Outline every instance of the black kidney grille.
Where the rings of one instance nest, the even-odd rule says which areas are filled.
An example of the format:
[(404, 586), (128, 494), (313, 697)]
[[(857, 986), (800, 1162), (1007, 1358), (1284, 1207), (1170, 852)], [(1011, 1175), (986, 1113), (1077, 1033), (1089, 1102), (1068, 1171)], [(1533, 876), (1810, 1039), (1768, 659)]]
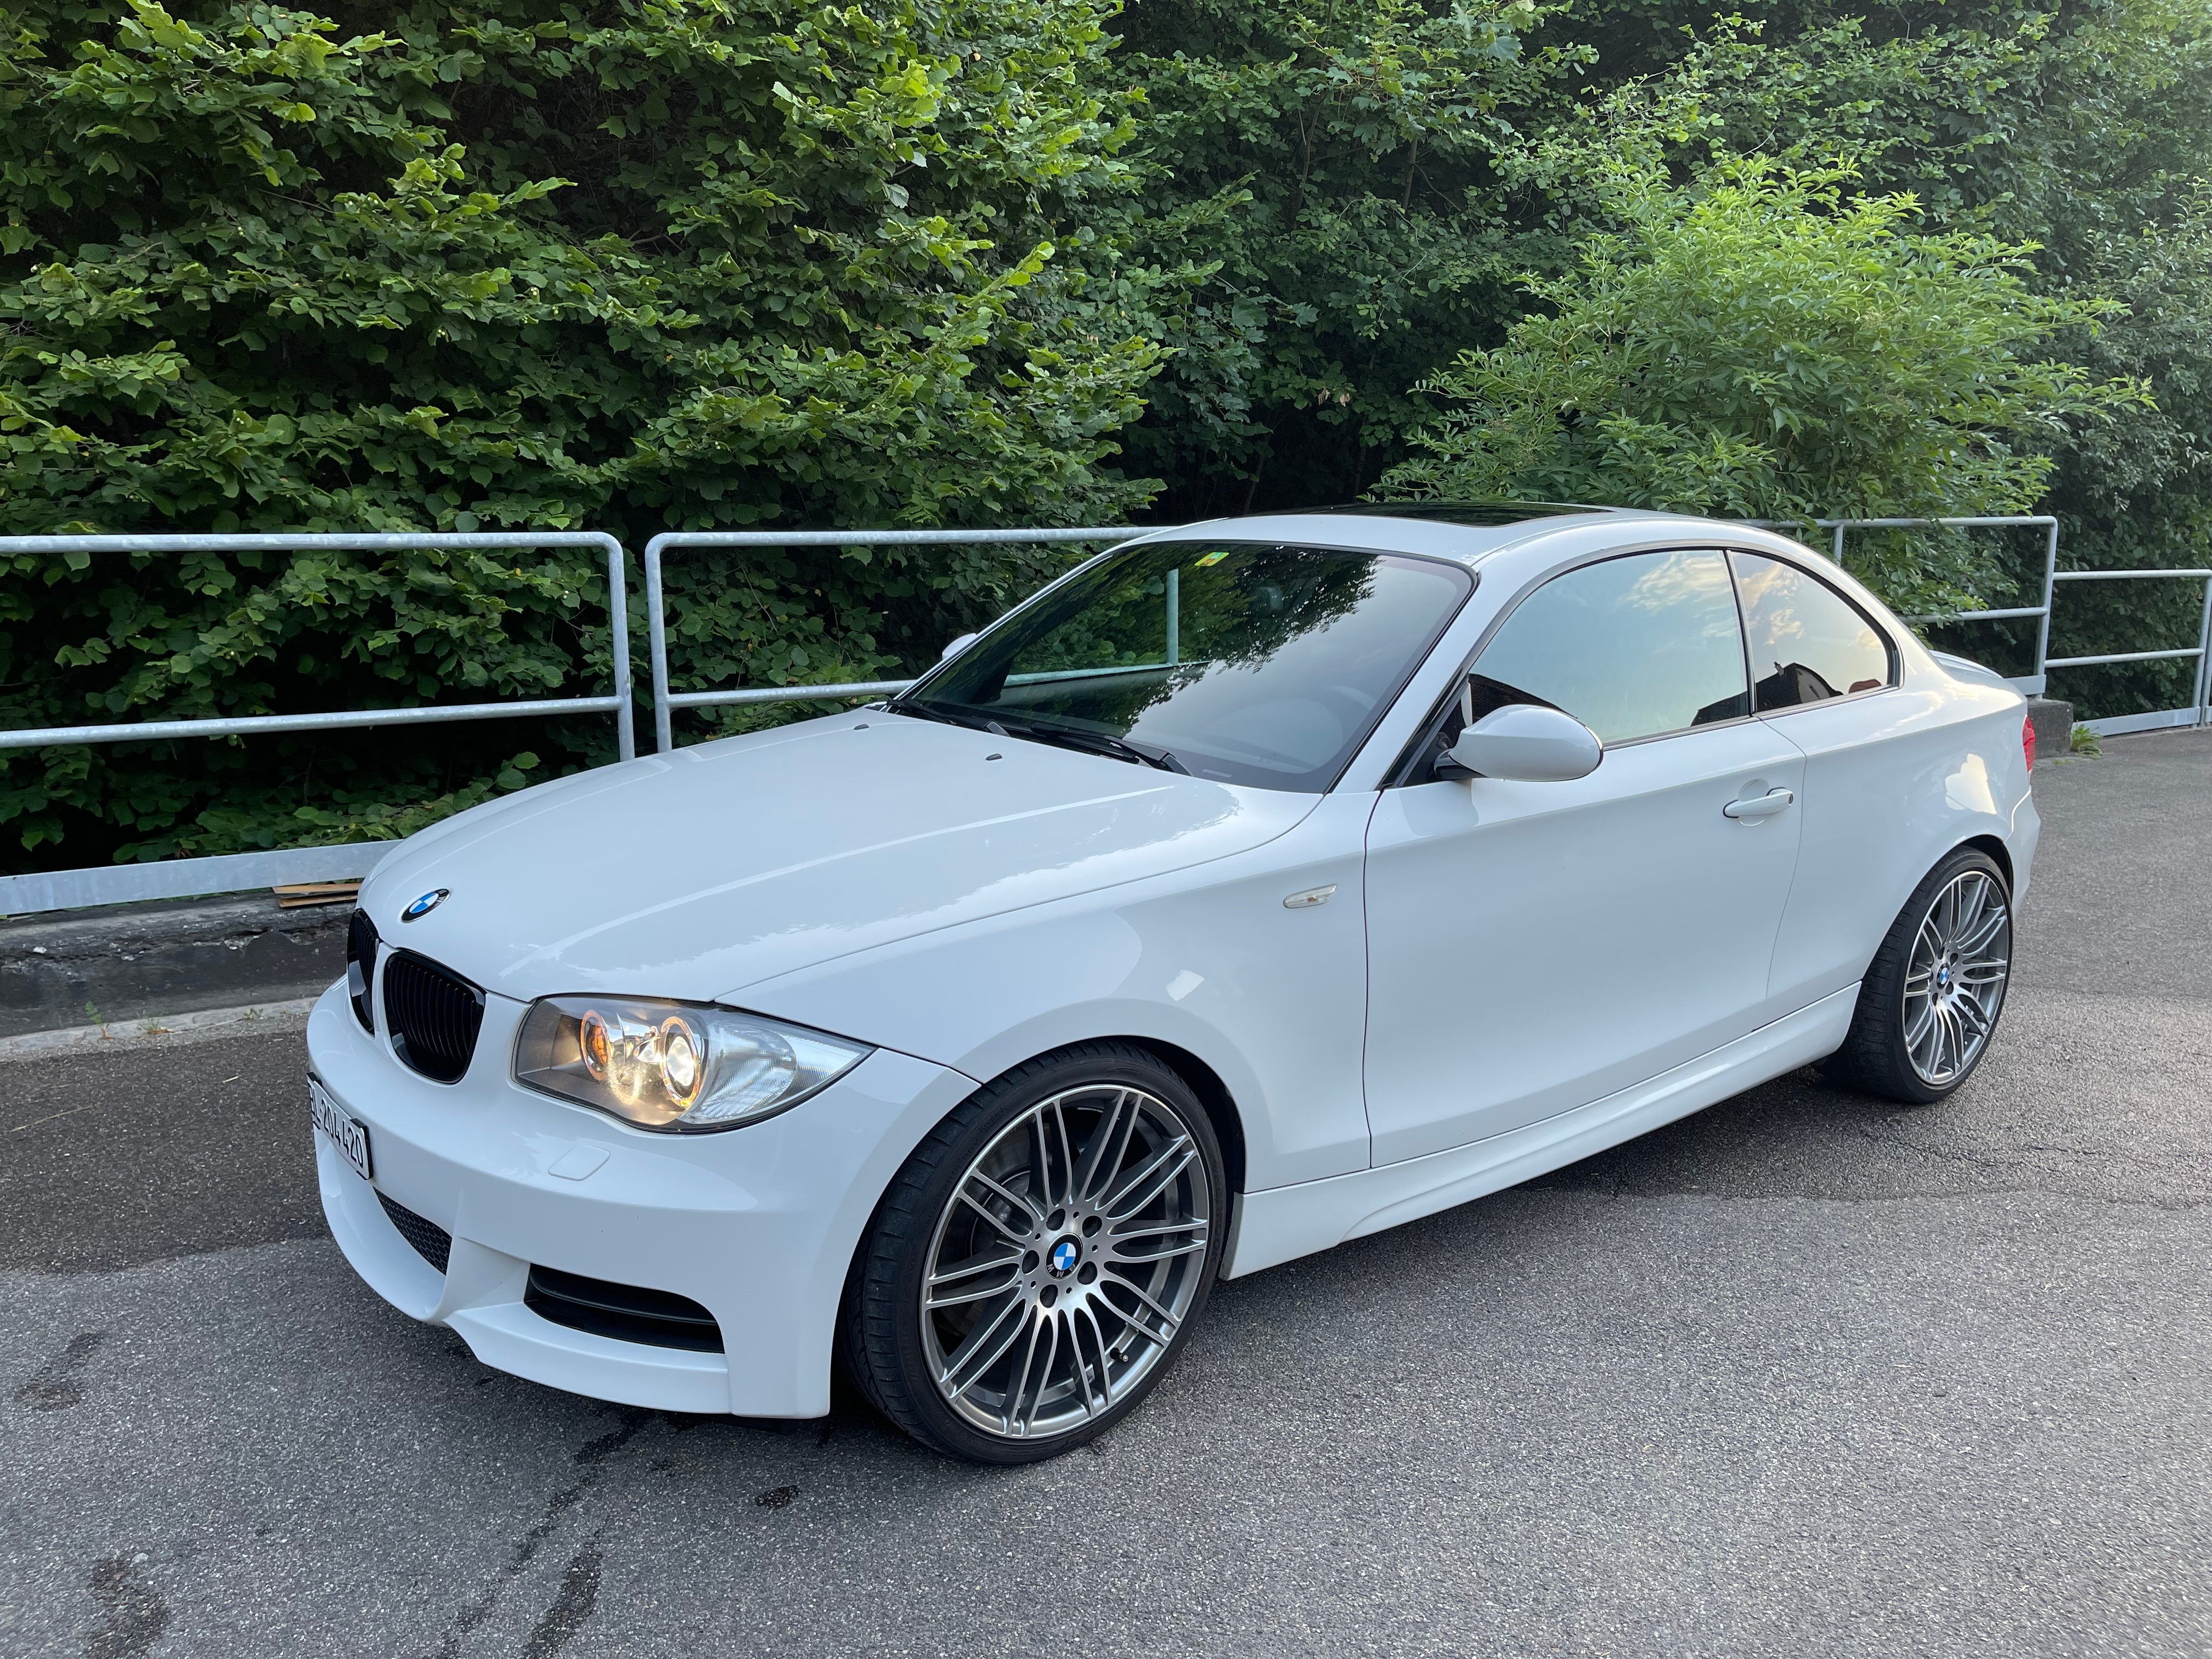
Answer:
[(453, 1237), (447, 1230), (396, 1202), (380, 1190), (376, 1193), (380, 1203), (400, 1235), (427, 1261), (442, 1274), (447, 1271)]
[(424, 1076), (445, 1084), (458, 1081), (467, 1069), (478, 1035), (483, 1016), (483, 993), (476, 987), (419, 955), (403, 951), (392, 953), (384, 971), (384, 1011), (393, 1048), (405, 1064)]
[(364, 1030), (374, 1032), (372, 996), (380, 940), (367, 912), (356, 909), (351, 919), (347, 940), (348, 982), (349, 996), (355, 1015)]
[(528, 1275), (525, 1306), (551, 1322), (619, 1340), (701, 1352), (723, 1352), (724, 1343), (716, 1321), (707, 1309), (691, 1299), (670, 1292), (605, 1281), (540, 1266), (532, 1266)]

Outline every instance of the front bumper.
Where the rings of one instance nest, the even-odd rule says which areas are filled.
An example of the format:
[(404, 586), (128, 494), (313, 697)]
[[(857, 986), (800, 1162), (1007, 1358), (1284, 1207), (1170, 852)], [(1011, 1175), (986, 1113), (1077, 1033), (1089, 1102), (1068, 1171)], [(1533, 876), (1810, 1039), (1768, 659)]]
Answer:
[[(450, 1086), (419, 1077), (354, 1018), (341, 981), (320, 997), (308, 1020), (309, 1066), (341, 1106), (369, 1129), (374, 1188), (315, 1135), (323, 1208), (343, 1254), (369, 1285), (406, 1314), (455, 1328), (487, 1365), (589, 1396), (663, 1409), (772, 1417), (818, 1416), (828, 1411), (832, 1339), (847, 1268), (878, 1199), (913, 1146), (976, 1085), (958, 1072), (881, 1049), (822, 1094), (768, 1121), (708, 1135), (657, 1135), (514, 1085), (507, 1062), (526, 1004), (490, 994), (470, 1071)], [(531, 1266), (690, 1297), (714, 1313), (725, 1342), (720, 1354), (615, 1340), (548, 1322), (523, 1304)], [(406, 1242), (377, 1200), (377, 1190), (453, 1235), (443, 1274)]]

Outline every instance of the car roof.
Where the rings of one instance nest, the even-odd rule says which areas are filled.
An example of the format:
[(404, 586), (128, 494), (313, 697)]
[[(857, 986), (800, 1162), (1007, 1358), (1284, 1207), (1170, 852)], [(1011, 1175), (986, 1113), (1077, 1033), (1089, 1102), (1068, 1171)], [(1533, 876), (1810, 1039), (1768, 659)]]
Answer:
[(1497, 528), (1551, 518), (1626, 512), (1630, 509), (1570, 503), (1508, 501), (1421, 501), (1398, 502), (1358, 502), (1297, 509), (1273, 509), (1254, 516), (1358, 515), (1448, 523), (1478, 528)]
[(1147, 532), (1136, 539), (1147, 542), (1178, 542), (1199, 539), (1308, 544), (1444, 557), (1472, 565), (1504, 549), (1564, 530), (1604, 526), (1608, 532), (1632, 532), (1635, 526), (1649, 524), (1657, 534), (1691, 526), (1716, 529), (1714, 520), (1648, 510), (1564, 503), (1510, 501), (1419, 501), (1399, 503), (1358, 503), (1223, 518)]

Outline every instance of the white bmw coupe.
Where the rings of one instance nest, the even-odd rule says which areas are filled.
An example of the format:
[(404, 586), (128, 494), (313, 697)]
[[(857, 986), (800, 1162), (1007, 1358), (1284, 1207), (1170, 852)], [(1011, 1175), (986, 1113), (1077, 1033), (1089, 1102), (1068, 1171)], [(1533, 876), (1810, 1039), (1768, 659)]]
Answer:
[(373, 1288), (412, 1316), (451, 1326), (489, 1365), (589, 1396), (672, 1410), (804, 1418), (828, 1411), (835, 1363), (898, 1425), (946, 1454), (1001, 1464), (1051, 1456), (1100, 1433), (1143, 1399), (1188, 1338), (1213, 1285), (1519, 1183), (1806, 1064), (1888, 1099), (1930, 1103), (1960, 1086), (1993, 1037), (2038, 830), (2022, 697), (1994, 673), (1930, 652), (1850, 576), (1790, 539), (1733, 524), (1588, 507), (1433, 506), (1246, 518), (1140, 535), (1044, 588), (884, 705), (591, 771), (480, 806), (410, 839), (363, 886), (345, 978), (318, 1002), (308, 1030), (321, 1198), (339, 1247)]

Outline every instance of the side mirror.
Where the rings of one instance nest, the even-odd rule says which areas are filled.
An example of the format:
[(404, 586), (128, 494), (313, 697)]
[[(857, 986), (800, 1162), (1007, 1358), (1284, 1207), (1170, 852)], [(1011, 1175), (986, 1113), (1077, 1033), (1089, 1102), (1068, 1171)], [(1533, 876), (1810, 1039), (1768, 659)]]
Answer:
[(980, 636), (976, 632), (970, 632), (958, 636), (948, 643), (940, 653), (939, 662), (950, 659)]
[(1530, 704), (1511, 704), (1494, 710), (1465, 730), (1449, 751), (1449, 761), (1466, 771), (1490, 778), (1529, 781), (1567, 781), (1589, 775), (1601, 762), (1604, 745), (1594, 732), (1562, 711)]

